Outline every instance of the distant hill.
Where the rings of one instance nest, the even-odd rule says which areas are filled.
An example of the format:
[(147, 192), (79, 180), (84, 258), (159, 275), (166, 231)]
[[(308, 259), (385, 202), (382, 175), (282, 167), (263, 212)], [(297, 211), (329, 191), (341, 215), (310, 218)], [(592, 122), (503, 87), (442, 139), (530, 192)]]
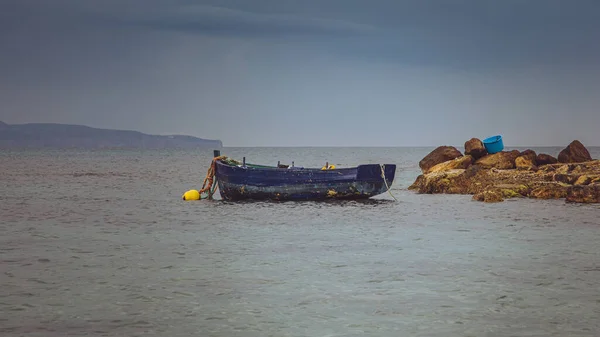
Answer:
[(46, 123), (16, 124), (11, 125), (0, 121), (0, 148), (146, 148), (150, 149), (165, 148), (196, 148), (200, 147), (221, 148), (223, 143), (219, 140), (211, 140), (183, 135), (150, 135), (135, 131), (123, 130), (101, 129), (78, 125)]

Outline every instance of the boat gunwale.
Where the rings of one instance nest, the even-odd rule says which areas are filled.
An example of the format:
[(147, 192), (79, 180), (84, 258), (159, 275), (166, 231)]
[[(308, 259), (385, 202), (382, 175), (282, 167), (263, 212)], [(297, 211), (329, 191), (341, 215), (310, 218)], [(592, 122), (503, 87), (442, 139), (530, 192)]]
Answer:
[(287, 167), (267, 166), (256, 164), (246, 163), (246, 167), (241, 164), (237, 165), (233, 165), (219, 160), (218, 164), (226, 166), (233, 168), (247, 169), (258, 170), (268, 170), (295, 171), (293, 170), (300, 171), (337, 171), (350, 170), (354, 170), (358, 168), (358, 166), (350, 167), (329, 169), (325, 170), (321, 168), (311, 167), (296, 167), (298, 166)]
[(338, 172), (342, 173), (344, 171), (358, 170), (359, 167), (364, 166), (376, 165), (385, 167), (390, 166), (396, 166), (396, 164), (379, 164), (375, 163), (367, 164), (360, 164), (356, 166), (339, 168), (327, 169), (312, 167), (296, 167), (296, 166), (284, 168), (285, 167), (269, 166), (265, 166), (256, 164), (246, 163), (244, 167), (241, 163), (237, 165), (233, 165), (218, 159), (217, 164), (225, 166), (236, 169), (251, 170), (262, 170), (285, 171), (294, 171), (303, 172), (307, 171), (324, 172), (322, 173), (331, 172)]

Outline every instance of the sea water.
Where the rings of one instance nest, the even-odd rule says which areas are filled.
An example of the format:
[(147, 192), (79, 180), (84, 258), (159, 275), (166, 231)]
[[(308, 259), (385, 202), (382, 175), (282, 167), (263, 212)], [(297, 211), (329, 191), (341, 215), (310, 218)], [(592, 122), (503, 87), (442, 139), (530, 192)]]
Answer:
[[(433, 148), (223, 148), (221, 154), (252, 163), (274, 165), (278, 162), (307, 167), (322, 167), (326, 161), (342, 168), (364, 163), (397, 163), (397, 175), (391, 190), (397, 201), (387, 193), (365, 202), (265, 202), (181, 201), (183, 191), (201, 186), (212, 157), (212, 150), (5, 150), (0, 153), (0, 336), (500, 336), (600, 336), (600, 205), (567, 204), (562, 200), (511, 199), (494, 205), (476, 202), (466, 195), (420, 195), (406, 189), (420, 173), (417, 162)], [(533, 149), (556, 156), (561, 148)], [(591, 148), (592, 156), (600, 158), (600, 148)]]

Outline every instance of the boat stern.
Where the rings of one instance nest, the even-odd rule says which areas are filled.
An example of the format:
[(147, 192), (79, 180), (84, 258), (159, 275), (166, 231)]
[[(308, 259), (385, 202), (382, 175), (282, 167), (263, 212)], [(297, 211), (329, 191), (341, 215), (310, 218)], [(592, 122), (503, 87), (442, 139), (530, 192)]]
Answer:
[(357, 181), (381, 182), (385, 182), (389, 186), (391, 186), (395, 178), (396, 166), (395, 164), (369, 164), (365, 165), (359, 165), (357, 168)]

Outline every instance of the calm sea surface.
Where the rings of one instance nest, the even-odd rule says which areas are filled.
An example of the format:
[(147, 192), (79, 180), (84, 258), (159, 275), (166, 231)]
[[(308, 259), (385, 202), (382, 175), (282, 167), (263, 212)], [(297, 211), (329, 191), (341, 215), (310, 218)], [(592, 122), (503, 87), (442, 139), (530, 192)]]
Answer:
[[(571, 205), (560, 201), (512, 200), (497, 204), (474, 203), (468, 195), (419, 195), (406, 190), (419, 173), (418, 161), (433, 148), (225, 148), (222, 154), (260, 164), (282, 163), (320, 167), (327, 161), (343, 168), (361, 163), (394, 163), (399, 166), (392, 190), (396, 203), (388, 193), (366, 202), (263, 202), (181, 201), (181, 195), (188, 189), (200, 187), (212, 156), (212, 150), (176, 151), (105, 150), (0, 151), (0, 336), (468, 336), (600, 336), (600, 205)], [(560, 147), (541, 150), (556, 156)], [(593, 157), (600, 158), (600, 148), (592, 148)]]

